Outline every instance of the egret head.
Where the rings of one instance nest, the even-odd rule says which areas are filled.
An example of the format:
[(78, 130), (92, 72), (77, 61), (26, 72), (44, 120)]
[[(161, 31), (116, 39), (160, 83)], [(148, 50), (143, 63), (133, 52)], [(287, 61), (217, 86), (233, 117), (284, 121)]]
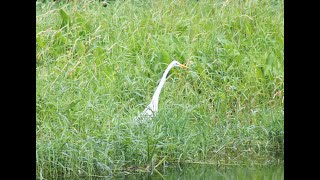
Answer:
[(175, 60), (173, 61), (172, 62), (173, 66), (184, 68), (189, 68), (187, 66), (183, 65), (177, 61)]

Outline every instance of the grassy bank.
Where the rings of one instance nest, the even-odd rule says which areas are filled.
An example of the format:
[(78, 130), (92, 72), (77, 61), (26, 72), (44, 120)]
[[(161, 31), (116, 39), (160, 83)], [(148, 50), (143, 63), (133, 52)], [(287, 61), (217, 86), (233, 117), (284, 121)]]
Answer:
[[(148, 168), (157, 168), (169, 163), (206, 163), (220, 165), (263, 165), (283, 163), (283, 80), (283, 2), (273, 0), (249, 1), (226, 1), (158, 0), (154, 1), (121, 0), (112, 2), (105, 8), (97, 1), (49, 2), (36, 2), (36, 61), (37, 65), (36, 76), (36, 125), (37, 137), (36, 142), (37, 178), (55, 178), (59, 175), (103, 175)], [(176, 68), (172, 70), (160, 95), (159, 112), (153, 120), (145, 124), (135, 124), (132, 119), (147, 106), (163, 72), (173, 58), (190, 67), (188, 71)]]

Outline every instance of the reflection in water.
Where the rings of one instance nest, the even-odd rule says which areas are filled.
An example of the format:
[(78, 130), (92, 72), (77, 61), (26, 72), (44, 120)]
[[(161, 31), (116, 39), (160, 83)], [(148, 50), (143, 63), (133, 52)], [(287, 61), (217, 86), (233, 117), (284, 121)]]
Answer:
[(231, 167), (217, 168), (216, 166), (192, 165), (188, 165), (183, 167), (168, 167), (164, 169), (160, 170), (156, 170), (150, 173), (144, 173), (125, 175), (114, 177), (110, 179), (172, 179), (179, 180), (190, 179), (233, 179), (270, 179), (275, 180), (280, 179), (284, 179), (284, 170), (283, 166), (265, 166), (253, 168), (239, 167)]

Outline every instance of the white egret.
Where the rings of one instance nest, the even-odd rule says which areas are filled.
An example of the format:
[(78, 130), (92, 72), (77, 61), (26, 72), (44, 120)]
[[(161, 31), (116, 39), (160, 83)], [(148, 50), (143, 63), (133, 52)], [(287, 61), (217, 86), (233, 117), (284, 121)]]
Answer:
[(169, 72), (171, 68), (175, 67), (188, 68), (187, 66), (183, 65), (177, 61), (173, 60), (168, 66), (163, 74), (159, 84), (156, 90), (153, 95), (151, 102), (139, 116), (135, 118), (136, 122), (138, 120), (140, 121), (147, 120), (155, 116), (155, 115), (158, 110), (158, 105), (159, 97), (162, 87), (163, 87), (166, 80), (167, 75)]

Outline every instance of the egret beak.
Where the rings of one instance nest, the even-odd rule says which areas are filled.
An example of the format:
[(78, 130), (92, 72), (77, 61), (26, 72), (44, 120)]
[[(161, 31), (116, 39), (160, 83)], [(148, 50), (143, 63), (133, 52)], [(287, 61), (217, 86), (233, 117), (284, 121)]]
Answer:
[(189, 68), (187, 66), (180, 64), (178, 65), (182, 68)]

